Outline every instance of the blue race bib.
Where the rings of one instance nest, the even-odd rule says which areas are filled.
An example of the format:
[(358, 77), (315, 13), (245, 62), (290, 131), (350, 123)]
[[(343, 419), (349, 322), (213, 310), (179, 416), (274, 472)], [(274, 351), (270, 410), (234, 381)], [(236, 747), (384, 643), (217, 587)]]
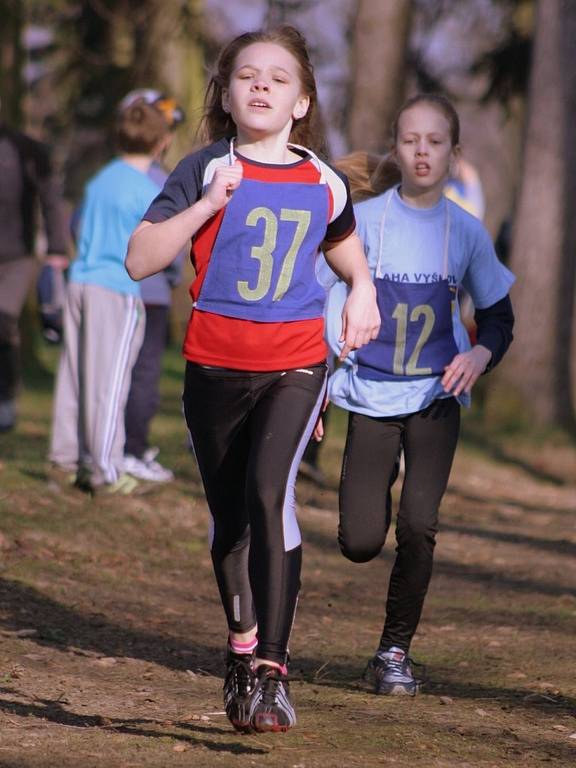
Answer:
[(316, 279), (315, 266), (319, 248), (325, 236), (329, 212), (329, 192), (327, 184), (277, 183), (243, 179), (227, 205), (196, 306), (200, 309), (225, 316), (264, 322), (281, 322), (322, 317), (326, 293)]
[(374, 282), (377, 290), (377, 299), (382, 322), (378, 337), (357, 352), (358, 377), (379, 381), (386, 380), (406, 380), (443, 375), (444, 369), (458, 352), (453, 333), (452, 316), (452, 302), (456, 297), (447, 280), (424, 284), (396, 282), (378, 277)]

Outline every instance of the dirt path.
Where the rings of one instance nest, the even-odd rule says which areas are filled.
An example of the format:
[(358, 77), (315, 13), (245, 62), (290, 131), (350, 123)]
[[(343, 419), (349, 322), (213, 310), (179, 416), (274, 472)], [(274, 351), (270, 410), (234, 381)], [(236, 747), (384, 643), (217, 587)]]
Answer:
[[(41, 459), (46, 445), (48, 392), (24, 402), (30, 413), (15, 435), (1, 436), (0, 487), (0, 768), (140, 768), (172, 766), (278, 766), (296, 768), (394, 765), (434, 768), (564, 766), (576, 765), (576, 451), (572, 448), (500, 449), (497, 462), (476, 449), (461, 447), (443, 508), (434, 579), (413, 653), (427, 668), (429, 683), (417, 699), (374, 697), (361, 682), (363, 668), (378, 641), (393, 544), (388, 542), (383, 557), (364, 566), (351, 565), (338, 554), (335, 539), (337, 498), (334, 488), (322, 491), (303, 481), (299, 487), (300, 514), (305, 544), (303, 586), (292, 645), (294, 692), (300, 724), (289, 734), (263, 737), (235, 735), (222, 712), (221, 691), (223, 623), (206, 546), (207, 515), (198, 480), (180, 436), (178, 407), (165, 414), (158, 427), (164, 455), (179, 473), (176, 484), (124, 499), (91, 499), (48, 480)], [(335, 437), (327, 447), (324, 460), (334, 484), (340, 443)]]

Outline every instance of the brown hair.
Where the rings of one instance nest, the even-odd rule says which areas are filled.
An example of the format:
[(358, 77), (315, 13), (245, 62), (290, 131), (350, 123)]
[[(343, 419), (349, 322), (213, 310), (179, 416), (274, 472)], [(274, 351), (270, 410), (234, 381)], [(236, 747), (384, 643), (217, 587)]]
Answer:
[(229, 85), (236, 59), (241, 50), (255, 43), (274, 43), (284, 48), (294, 57), (298, 64), (302, 93), (308, 97), (310, 102), (306, 115), (298, 120), (294, 120), (290, 135), (290, 142), (301, 144), (317, 152), (325, 153), (324, 134), (319, 110), (314, 70), (309, 57), (304, 36), (294, 27), (289, 25), (282, 25), (270, 29), (243, 33), (232, 40), (221, 51), (206, 91), (201, 132), (203, 140), (214, 141), (224, 137), (230, 138), (236, 135), (237, 130), (231, 115), (224, 111), (222, 104), (222, 93)]
[(169, 125), (161, 111), (148, 104), (144, 100), (140, 99), (120, 113), (117, 119), (115, 130), (115, 141), (118, 151), (129, 154), (150, 154), (170, 131)]
[(394, 159), (389, 155), (380, 155), (363, 151), (355, 151), (338, 159), (334, 164), (338, 169), (345, 173), (349, 180), (352, 200), (355, 203), (383, 193), (401, 180), (400, 170)]
[(434, 107), (442, 113), (448, 122), (450, 129), (450, 134), (451, 142), (453, 147), (460, 143), (460, 123), (458, 115), (453, 105), (447, 98), (440, 94), (428, 93), (418, 93), (406, 101), (399, 109), (392, 124), (392, 141), (394, 146), (397, 140), (399, 119), (404, 112), (417, 105), (423, 103)]

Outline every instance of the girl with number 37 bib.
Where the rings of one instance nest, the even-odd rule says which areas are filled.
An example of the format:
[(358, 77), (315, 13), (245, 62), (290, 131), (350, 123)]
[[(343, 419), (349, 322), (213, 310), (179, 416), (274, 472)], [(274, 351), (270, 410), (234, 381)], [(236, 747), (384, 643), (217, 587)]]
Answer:
[[(488, 233), (479, 221), (442, 195), (451, 164), (459, 157), (459, 119), (452, 105), (442, 96), (416, 95), (402, 107), (393, 126), (393, 152), (372, 175), (372, 182), (390, 175), (392, 161), (400, 172), (400, 184), (355, 205), (357, 228), (376, 287), (382, 323), (378, 338), (349, 356), (330, 378), (329, 399), (349, 412), (348, 432), (341, 476), (339, 542), (343, 555), (355, 562), (368, 562), (382, 550), (390, 523), (389, 488), (395, 477), (398, 453), (404, 451), (405, 469), (396, 526), (397, 554), (390, 577), (384, 626), (379, 647), (369, 666), (376, 694), (402, 693), (415, 694), (418, 687), (408, 656), (431, 576), (439, 506), (446, 488), (459, 433), (460, 405), (469, 405), (471, 389), (481, 374), (498, 363), (512, 341), (513, 315), (508, 293), (514, 277), (498, 260)], [(327, 338), (332, 349), (339, 353), (341, 348), (337, 318), (347, 294), (346, 286), (338, 282), (330, 291), (327, 308)], [(473, 299), (476, 310), (477, 342), (473, 348), (459, 314), (458, 287), (463, 286)]]
[(211, 513), (211, 555), (229, 630), (224, 702), (228, 717), (239, 731), (286, 731), (296, 720), (287, 682), (287, 649), (300, 585), (301, 539), (295, 513), (294, 486), (300, 459), (317, 420), (325, 393), (327, 352), (323, 338), (325, 292), (315, 274), (321, 244), (330, 265), (351, 287), (341, 315), (342, 356), (375, 338), (380, 326), (375, 291), (355, 229), (354, 216), (346, 179), (317, 157), (314, 150), (319, 144), (316, 84), (302, 35), (288, 25), (270, 31), (243, 34), (223, 48), (207, 92), (204, 126), (211, 145), (181, 160), (131, 238), (126, 265), (136, 280), (166, 267), (191, 238), (196, 278), (191, 288), (193, 307), (183, 348), (187, 363), (184, 394), (185, 413)]

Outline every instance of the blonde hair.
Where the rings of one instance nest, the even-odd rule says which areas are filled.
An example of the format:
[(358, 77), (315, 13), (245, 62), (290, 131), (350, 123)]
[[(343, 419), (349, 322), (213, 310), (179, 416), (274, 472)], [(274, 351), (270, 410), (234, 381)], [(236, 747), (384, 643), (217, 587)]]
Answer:
[(355, 203), (379, 195), (401, 181), (400, 171), (396, 162), (390, 154), (380, 155), (364, 151), (355, 151), (336, 160), (334, 164), (338, 169), (345, 173), (349, 180), (352, 200)]

